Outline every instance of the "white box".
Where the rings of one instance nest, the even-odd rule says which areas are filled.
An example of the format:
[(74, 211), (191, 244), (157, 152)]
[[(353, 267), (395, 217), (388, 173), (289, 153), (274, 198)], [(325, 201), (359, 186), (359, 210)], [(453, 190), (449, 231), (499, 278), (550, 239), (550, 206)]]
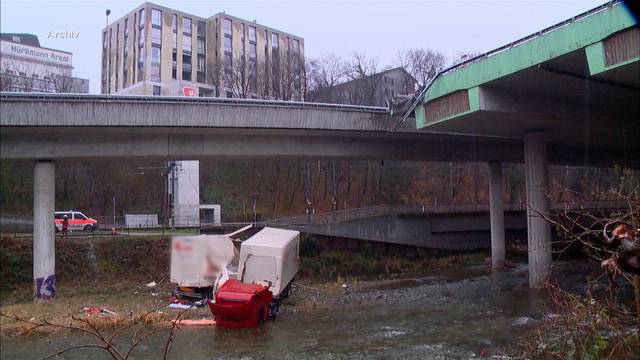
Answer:
[(300, 232), (296, 231), (266, 227), (241, 244), (238, 271), (238, 279), (244, 283), (259, 283), (268, 285), (273, 294), (274, 298), (278, 298), (298, 272)]
[(227, 266), (232, 263), (235, 256), (237, 260), (237, 251), (234, 246), (232, 240), (228, 236), (222, 235), (200, 235), (196, 236), (185, 236), (173, 237), (171, 241), (171, 250), (170, 281), (177, 284), (182, 287), (203, 287), (214, 286), (217, 280), (222, 276), (227, 274)]

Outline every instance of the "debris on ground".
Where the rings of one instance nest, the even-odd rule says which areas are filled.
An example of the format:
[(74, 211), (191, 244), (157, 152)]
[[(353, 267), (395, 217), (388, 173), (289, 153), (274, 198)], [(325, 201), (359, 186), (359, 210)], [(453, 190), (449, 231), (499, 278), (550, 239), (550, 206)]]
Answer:
[(200, 319), (187, 319), (171, 320), (171, 323), (174, 324), (182, 326), (215, 326), (217, 322), (213, 319), (207, 318), (202, 318)]
[(96, 306), (90, 306), (92, 307), (87, 307), (83, 308), (83, 312), (87, 314), (88, 315), (93, 315), (97, 314), (104, 315), (116, 315), (118, 314), (114, 312), (102, 307)]

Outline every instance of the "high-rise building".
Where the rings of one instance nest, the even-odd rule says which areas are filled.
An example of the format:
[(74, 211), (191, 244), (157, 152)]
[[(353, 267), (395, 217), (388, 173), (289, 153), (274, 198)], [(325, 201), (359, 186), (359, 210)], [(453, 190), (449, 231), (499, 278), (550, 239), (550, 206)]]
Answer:
[(0, 38), (0, 91), (27, 92), (68, 93), (89, 93), (89, 80), (73, 77), (72, 53), (64, 51), (42, 47), (36, 35), (16, 33), (1, 33)]
[[(300, 37), (256, 23), (221, 13), (205, 18), (150, 3), (145, 3), (107, 26), (102, 32), (102, 63), (101, 92), (107, 94), (157, 95), (172, 96), (231, 97), (294, 100), (303, 100), (304, 90), (304, 40)], [(170, 161), (167, 165), (167, 215), (171, 224), (177, 226), (188, 226), (200, 223), (201, 218), (220, 219), (220, 208), (215, 205), (200, 205), (199, 182), (199, 161)]]
[(183, 94), (184, 87), (195, 88), (197, 96), (210, 96), (297, 100), (303, 100), (304, 40), (300, 37), (256, 23), (221, 13), (205, 18), (150, 3), (144, 3), (134, 10), (110, 24), (102, 32), (102, 67), (101, 92), (109, 94), (133, 94), (178, 96)]

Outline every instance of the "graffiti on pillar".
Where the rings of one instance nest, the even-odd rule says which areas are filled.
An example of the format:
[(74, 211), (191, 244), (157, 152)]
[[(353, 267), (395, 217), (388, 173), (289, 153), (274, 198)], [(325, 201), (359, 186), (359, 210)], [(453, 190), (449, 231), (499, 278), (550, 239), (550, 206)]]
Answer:
[(35, 287), (36, 289), (35, 294), (36, 300), (47, 300), (55, 298), (55, 275), (53, 274), (46, 277), (35, 278)]

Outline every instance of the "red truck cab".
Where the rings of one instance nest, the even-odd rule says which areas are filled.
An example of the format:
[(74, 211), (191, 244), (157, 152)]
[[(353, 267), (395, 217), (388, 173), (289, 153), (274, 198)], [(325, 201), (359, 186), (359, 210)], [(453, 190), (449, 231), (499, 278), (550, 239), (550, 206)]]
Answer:
[(246, 284), (234, 279), (229, 279), (221, 286), (216, 294), (215, 302), (209, 302), (209, 306), (218, 326), (230, 328), (239, 328), (254, 327), (266, 321), (270, 315), (269, 307), (273, 302), (273, 293), (263, 286), (258, 284)]

